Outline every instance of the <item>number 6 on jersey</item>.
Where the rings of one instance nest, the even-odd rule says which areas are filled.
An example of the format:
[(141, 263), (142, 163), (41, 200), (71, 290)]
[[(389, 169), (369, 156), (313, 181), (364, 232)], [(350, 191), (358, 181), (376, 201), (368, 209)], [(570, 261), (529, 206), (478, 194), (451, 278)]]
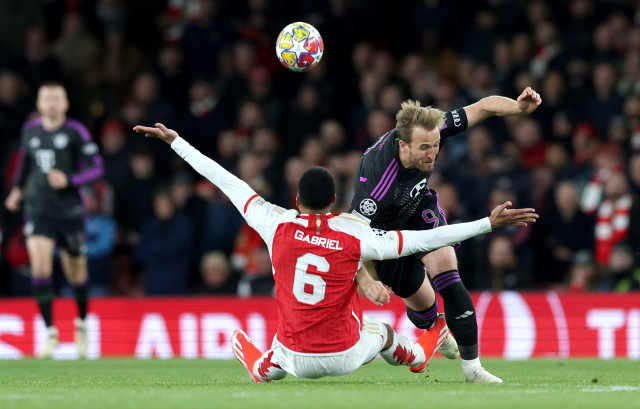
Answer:
[[(314, 305), (323, 300), (325, 296), (326, 284), (323, 278), (318, 275), (307, 273), (309, 265), (314, 266), (318, 272), (323, 272), (325, 273), (329, 271), (329, 264), (325, 258), (309, 253), (297, 258), (295, 270), (295, 276), (293, 284), (293, 293), (298, 301), (305, 304)], [(312, 292), (306, 291), (307, 285), (313, 288)]]

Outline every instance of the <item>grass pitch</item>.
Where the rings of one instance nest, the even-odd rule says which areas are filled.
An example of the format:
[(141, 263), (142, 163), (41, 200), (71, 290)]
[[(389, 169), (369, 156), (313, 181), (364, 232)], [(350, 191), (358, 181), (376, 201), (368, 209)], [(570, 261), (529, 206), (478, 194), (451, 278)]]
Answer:
[(485, 367), (505, 381), (503, 385), (469, 385), (464, 383), (459, 363), (440, 359), (433, 361), (428, 371), (420, 375), (411, 374), (405, 367), (391, 367), (379, 359), (345, 377), (316, 380), (303, 380), (288, 376), (285, 380), (268, 384), (253, 384), (245, 370), (237, 361), (104, 359), (97, 361), (0, 361), (0, 409), (23, 408), (80, 408), (85, 409), (120, 408), (279, 408), (416, 408), (533, 408), (539, 409), (562, 408), (640, 408), (640, 362), (624, 360), (601, 361), (595, 360), (540, 360), (520, 361), (482, 360)]

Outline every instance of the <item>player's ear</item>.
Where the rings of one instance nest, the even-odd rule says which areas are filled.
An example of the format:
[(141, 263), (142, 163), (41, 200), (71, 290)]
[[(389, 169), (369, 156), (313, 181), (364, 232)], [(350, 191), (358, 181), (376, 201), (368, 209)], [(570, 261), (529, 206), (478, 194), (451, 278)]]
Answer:
[(334, 193), (334, 197), (331, 203), (334, 204), (336, 203), (337, 199), (337, 195), (335, 194)]
[(298, 194), (296, 196), (296, 207), (299, 208), (302, 204), (302, 203)]

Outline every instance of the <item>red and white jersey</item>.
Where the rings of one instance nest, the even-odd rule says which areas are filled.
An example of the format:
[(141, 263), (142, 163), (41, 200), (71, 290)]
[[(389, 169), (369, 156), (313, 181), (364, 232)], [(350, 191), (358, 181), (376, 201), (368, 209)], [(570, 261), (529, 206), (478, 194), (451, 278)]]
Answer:
[(286, 210), (265, 201), (245, 183), (178, 137), (172, 144), (172, 148), (196, 170), (223, 191), (243, 215), (249, 226), (255, 229), (267, 244), (272, 259), (280, 324), (277, 333), (277, 339), (286, 348), (294, 352), (318, 355), (344, 352), (354, 346), (360, 338), (362, 326), (362, 312), (355, 277), (364, 260), (392, 259), (451, 245), (479, 234), (491, 231), (491, 225), (488, 218), (469, 223), (446, 226), (426, 231), (375, 231), (363, 220), (352, 214), (301, 215), (295, 210)]

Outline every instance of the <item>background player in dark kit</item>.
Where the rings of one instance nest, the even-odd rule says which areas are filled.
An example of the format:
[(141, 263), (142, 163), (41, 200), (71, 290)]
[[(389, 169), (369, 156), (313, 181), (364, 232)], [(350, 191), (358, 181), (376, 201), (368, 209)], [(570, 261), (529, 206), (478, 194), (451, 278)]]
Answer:
[(61, 247), (61, 262), (66, 278), (73, 286), (80, 314), (76, 321), (75, 340), (79, 356), (85, 356), (88, 348), (86, 321), (88, 290), (88, 277), (86, 253), (86, 240), (84, 226), (84, 209), (78, 188), (101, 177), (104, 171), (102, 158), (86, 127), (77, 121), (66, 117), (69, 104), (65, 88), (60, 83), (50, 82), (42, 84), (38, 90), (37, 109), (41, 117), (23, 125), (21, 137), (21, 162), (15, 177), (15, 184), (5, 202), (6, 207), (13, 212), (18, 211), (23, 198), (27, 223), (25, 227), (26, 244), (29, 255), (33, 287), (47, 330), (47, 339), (43, 349), (38, 353), (39, 357), (50, 357), (59, 342), (58, 331), (52, 320), (52, 301), (54, 297), (52, 283), (53, 256), (56, 243)]
[[(428, 188), (427, 184), (440, 148), (447, 137), (455, 135), (491, 116), (529, 115), (541, 104), (541, 97), (529, 87), (515, 100), (498, 96), (486, 97), (474, 104), (445, 113), (435, 108), (421, 107), (418, 102), (408, 101), (402, 104), (402, 109), (397, 113), (397, 128), (387, 133), (365, 152), (355, 177), (355, 193), (350, 212), (359, 214), (375, 228), (384, 230), (413, 229), (419, 230), (434, 228), (447, 223), (443, 211), (439, 208), (437, 192)], [(452, 360), (458, 356), (457, 342), (462, 360), (462, 368), (467, 382), (502, 382), (482, 368), (478, 353), (478, 331), (474, 307), (470, 296), (460, 279), (454, 248), (450, 246), (433, 251), (391, 261), (384, 261), (365, 264), (370, 273), (377, 273), (380, 280), (406, 301), (408, 318), (419, 328), (427, 330), (432, 327), (436, 319), (438, 306), (433, 289), (425, 276), (425, 266), (444, 302), (446, 321), (455, 339), (448, 339), (439, 351)]]

